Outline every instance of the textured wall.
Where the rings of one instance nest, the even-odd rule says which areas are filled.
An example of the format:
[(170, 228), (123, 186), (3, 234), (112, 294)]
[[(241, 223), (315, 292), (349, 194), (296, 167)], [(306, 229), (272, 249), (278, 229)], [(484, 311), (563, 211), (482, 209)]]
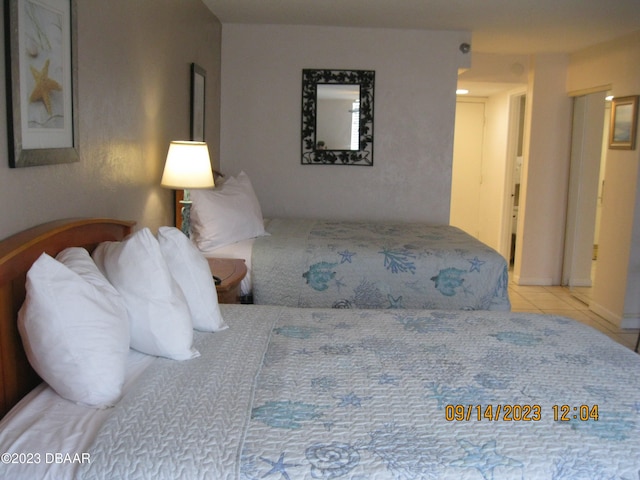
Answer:
[[(598, 259), (592, 298), (591, 308), (612, 322), (625, 328), (640, 328), (640, 239), (640, 149), (637, 145), (635, 150), (607, 150), (604, 193), (598, 251)], [(636, 95), (640, 93), (640, 31), (610, 42), (587, 49), (572, 56), (568, 79), (568, 91), (582, 91), (609, 84), (611, 93), (616, 96)]]
[(561, 54), (539, 54), (532, 59), (531, 71), (533, 76), (529, 86), (525, 117), (525, 134), (523, 150), (524, 154), (520, 195), (518, 237), (513, 277), (517, 283), (532, 285), (559, 285), (561, 280), (565, 230), (570, 150), (572, 104), (566, 93), (566, 76), (568, 57)]
[[(173, 139), (189, 139), (189, 108), (190, 62), (196, 62), (207, 70), (206, 129), (205, 138), (209, 143), (215, 165), (219, 149), (219, 110), (221, 24), (200, 0), (167, 1), (151, 0), (79, 0), (78, 5), (78, 74), (80, 163), (13, 169), (8, 168), (4, 94), (0, 96), (0, 202), (3, 206), (0, 239), (35, 224), (59, 218), (78, 216), (107, 216), (133, 220), (152, 229), (164, 224), (173, 224), (173, 192), (161, 188), (159, 184), (169, 141)], [(5, 75), (0, 73), (0, 90), (5, 88)], [(4, 62), (0, 62), (0, 70), (4, 71)]]
[[(459, 44), (470, 39), (466, 32), (224, 24), (223, 32), (222, 67), (221, 168), (233, 174), (243, 169), (249, 174), (266, 216), (387, 219), (449, 223), (455, 94), (458, 67), (467, 64), (469, 58), (459, 53)], [(301, 121), (301, 77), (303, 68), (362, 69), (376, 71), (375, 87), (374, 166), (301, 165), (300, 125)]]

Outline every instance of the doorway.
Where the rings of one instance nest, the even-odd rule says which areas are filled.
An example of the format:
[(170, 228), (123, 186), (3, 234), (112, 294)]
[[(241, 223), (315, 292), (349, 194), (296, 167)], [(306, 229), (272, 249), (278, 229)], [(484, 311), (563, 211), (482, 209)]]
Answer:
[[(510, 102), (510, 118), (508, 130), (509, 131), (507, 169), (512, 174), (505, 177), (510, 187), (509, 195), (505, 204), (508, 210), (504, 213), (503, 230), (503, 244), (508, 246), (508, 254), (507, 259), (511, 269), (515, 262), (515, 253), (517, 241), (517, 234), (519, 218), (522, 212), (519, 211), (523, 161), (524, 127), (526, 100), (526, 93), (512, 95)], [(509, 225), (504, 225), (506, 221)]]
[(489, 97), (459, 98), (456, 103), (456, 116), (454, 141), (450, 214), (450, 224), (460, 228), (496, 250), (506, 259), (511, 258), (517, 223), (517, 209), (519, 205), (520, 177), (522, 166), (526, 89), (519, 88), (498, 92)]
[(568, 287), (576, 297), (588, 305), (590, 291), (596, 281), (600, 210), (604, 197), (606, 150), (608, 131), (608, 121), (609, 105), (605, 98), (605, 90), (574, 97), (574, 104), (569, 185), (562, 283)]

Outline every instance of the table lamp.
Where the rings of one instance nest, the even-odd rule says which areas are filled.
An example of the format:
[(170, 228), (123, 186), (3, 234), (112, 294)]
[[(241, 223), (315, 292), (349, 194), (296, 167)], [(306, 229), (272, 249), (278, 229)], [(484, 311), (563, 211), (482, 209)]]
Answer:
[(185, 191), (182, 202), (182, 231), (185, 235), (190, 236), (190, 213), (191, 203), (189, 189), (201, 189), (214, 187), (214, 181), (207, 144), (203, 142), (185, 141), (171, 141), (169, 148), (161, 182), (162, 187)]

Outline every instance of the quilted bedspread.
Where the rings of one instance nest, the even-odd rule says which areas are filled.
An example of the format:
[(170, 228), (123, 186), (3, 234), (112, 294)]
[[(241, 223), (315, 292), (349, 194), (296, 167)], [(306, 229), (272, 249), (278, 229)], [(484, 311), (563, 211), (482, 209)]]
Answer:
[(270, 236), (260, 237), (254, 243), (252, 259), (253, 269), (252, 279), (254, 303), (259, 304), (284, 305), (300, 307), (385, 309), (390, 308), (416, 308), (482, 310), (509, 310), (507, 265), (505, 259), (491, 248), (456, 227), (412, 224), (375, 223), (294, 219), (274, 219), (266, 226)]
[(223, 332), (197, 335), (196, 344), (203, 356), (187, 361), (158, 360), (114, 409), (90, 450), (91, 463), (81, 465), (81, 478), (218, 479), (361, 479), (638, 479), (640, 467), (640, 356), (591, 328), (562, 317), (503, 312), (472, 312), (300, 309), (282, 307), (222, 305), (222, 312), (230, 328)]

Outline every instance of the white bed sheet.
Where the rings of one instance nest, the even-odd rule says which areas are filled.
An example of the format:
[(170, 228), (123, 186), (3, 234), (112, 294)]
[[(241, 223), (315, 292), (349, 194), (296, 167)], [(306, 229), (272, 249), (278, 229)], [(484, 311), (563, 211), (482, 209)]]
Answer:
[(205, 257), (244, 259), (247, 269), (247, 273), (241, 282), (240, 286), (241, 294), (246, 296), (252, 292), (252, 283), (251, 279), (252, 275), (252, 266), (251, 262), (253, 245), (256, 239), (255, 238), (245, 240), (214, 249), (202, 252)]
[[(97, 409), (77, 404), (62, 398), (56, 392), (43, 382), (19, 402), (0, 422), (0, 452), (2, 459), (0, 466), (0, 478), (27, 479), (41, 478), (54, 480), (74, 478), (77, 467), (83, 461), (91, 461), (88, 450), (102, 424), (110, 413), (111, 409)], [(131, 349), (127, 362), (127, 371), (123, 390), (124, 394), (137, 378), (156, 358)]]
[[(214, 249), (206, 250), (201, 250), (204, 256), (208, 257), (244, 259), (247, 269), (247, 273), (241, 282), (240, 289), (242, 295), (248, 295), (252, 293), (253, 286), (252, 283), (252, 253), (254, 243), (258, 237), (254, 237)], [(272, 219), (264, 219), (265, 230)]]

